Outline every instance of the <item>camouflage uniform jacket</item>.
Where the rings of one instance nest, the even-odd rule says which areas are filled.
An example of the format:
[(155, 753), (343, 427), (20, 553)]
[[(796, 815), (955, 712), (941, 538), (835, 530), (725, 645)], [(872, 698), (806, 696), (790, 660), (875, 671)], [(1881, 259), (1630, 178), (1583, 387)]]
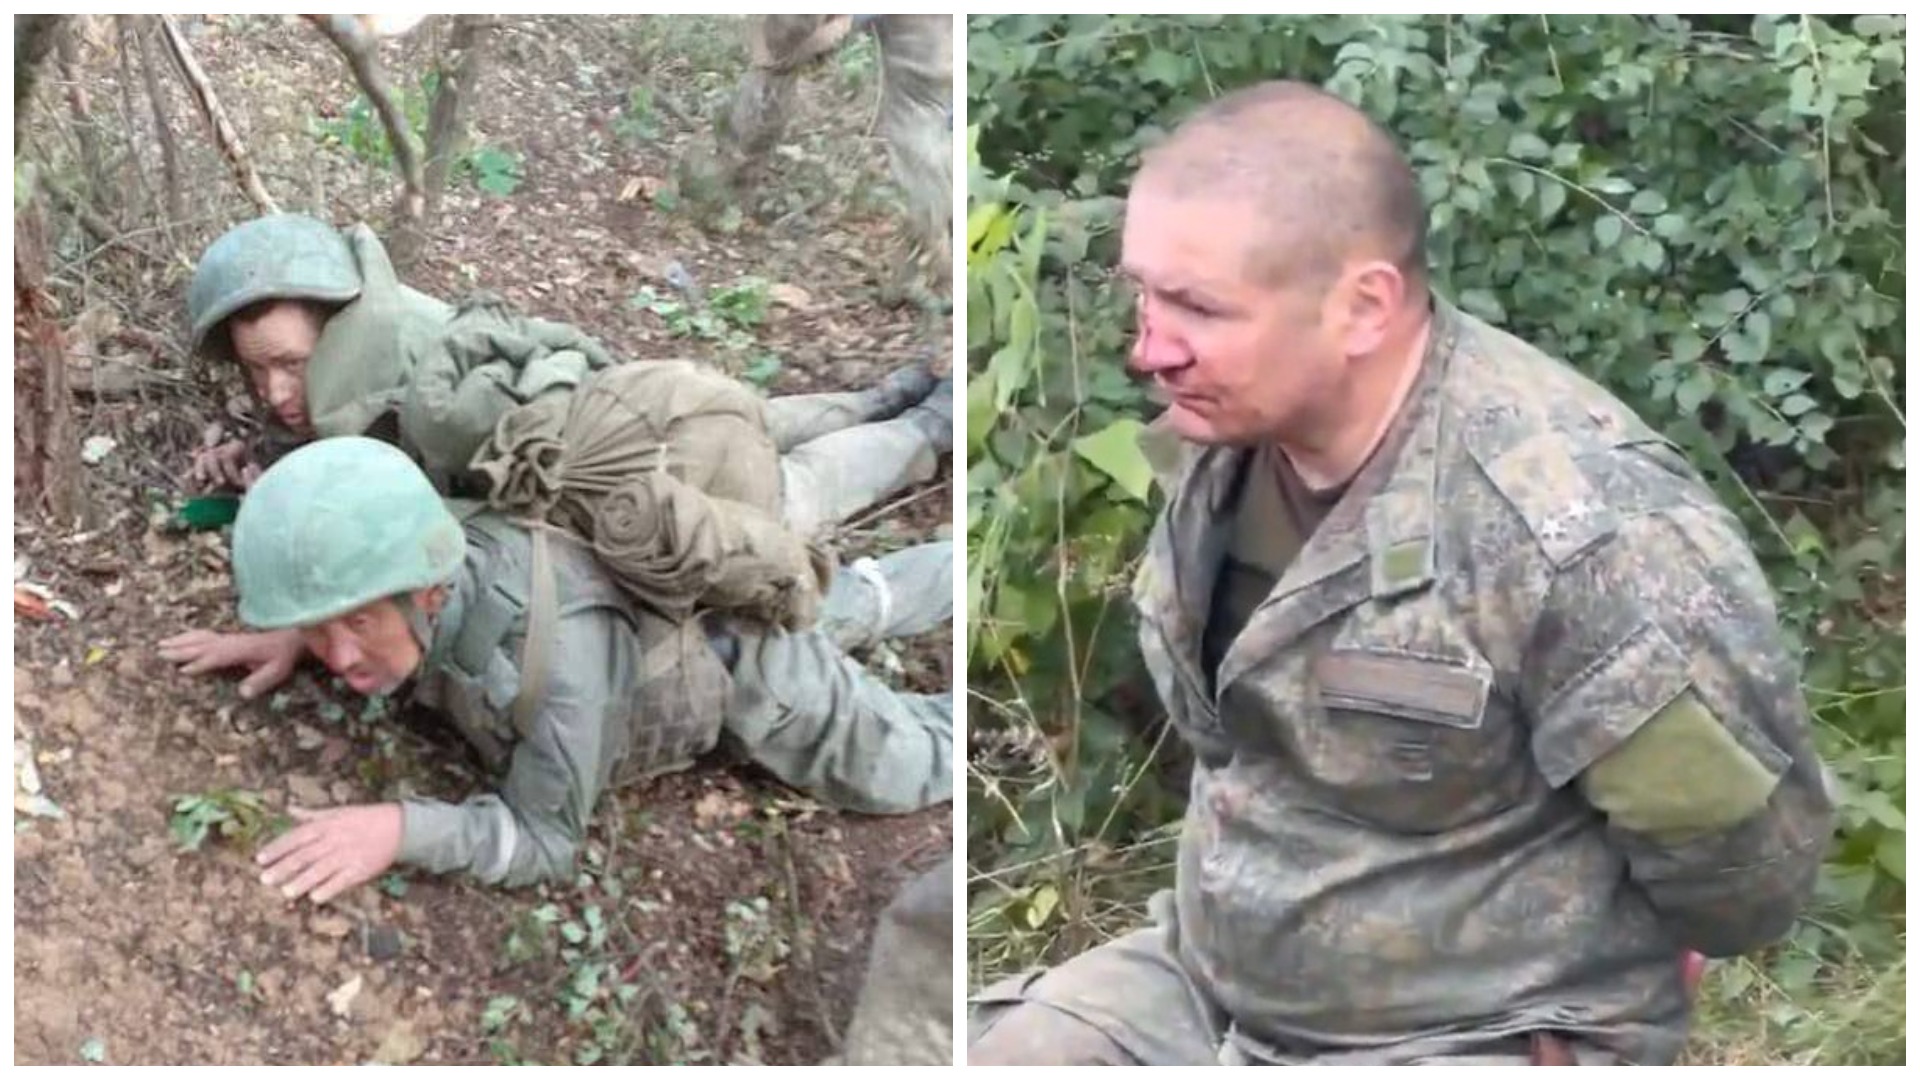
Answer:
[(466, 520), (467, 559), (433, 628), (411, 701), (450, 720), (500, 780), (499, 790), (454, 805), (427, 799), (405, 799), (401, 861), (437, 872), (466, 871), (484, 883), (514, 886), (568, 875), (598, 798), (606, 789), (687, 764), (716, 743), (730, 681), (725, 665), (697, 621), (665, 619), (628, 602), (603, 574), (590, 552), (555, 535), (549, 539), (556, 603), (545, 676), (526, 732), (517, 731), (511, 714), (525, 674), (522, 664), (533, 594), (532, 538), (527, 530), (493, 513), (456, 503)]
[[(480, 494), (465, 471), (504, 414), (535, 399), (572, 390), (591, 372), (612, 366), (617, 360), (602, 344), (569, 324), (518, 315), (495, 298), (478, 296), (454, 306), (400, 283), (381, 242), (368, 226), (358, 225), (347, 232), (361, 282), (359, 296), (328, 318), (306, 366), (308, 409), (318, 436), (365, 435), (392, 442), (413, 457), (441, 490), (461, 494)], [(271, 419), (263, 428), (264, 457), (275, 458), (303, 441)]]
[[(1545, 1027), (1589, 1038), (1635, 1062), (1668, 1062), (1680, 1050), (1687, 1012), (1677, 959), (1683, 947), (1725, 957), (1781, 936), (1807, 901), (1831, 830), (1831, 810), (1797, 682), (1799, 662), (1782, 643), (1768, 586), (1736, 522), (1677, 451), (1612, 396), (1562, 363), (1439, 302), (1422, 373), (1390, 434), (1224, 655), (1214, 680), (1198, 657), (1230, 515), (1220, 512), (1247, 450), (1163, 443), (1158, 424), (1145, 444), (1168, 497), (1136, 585), (1142, 652), (1173, 722), (1197, 752), (1175, 888), (1180, 961), (1224, 1015), (1230, 1041), (1251, 1056), (1395, 1045), (1432, 1052)], [(1625, 794), (1595, 781), (1596, 764), (1636, 751)]]

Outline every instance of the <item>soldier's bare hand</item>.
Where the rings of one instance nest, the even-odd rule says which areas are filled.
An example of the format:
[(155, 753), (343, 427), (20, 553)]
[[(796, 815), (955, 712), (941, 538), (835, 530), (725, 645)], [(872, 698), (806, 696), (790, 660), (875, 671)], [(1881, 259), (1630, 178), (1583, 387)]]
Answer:
[(239, 687), (242, 698), (251, 699), (284, 683), (291, 675), (304, 649), (299, 630), (228, 634), (204, 630), (192, 630), (164, 640), (158, 646), (162, 658), (177, 665), (182, 674), (196, 675), (238, 667), (248, 670)]
[(261, 471), (252, 460), (247, 444), (240, 440), (229, 440), (210, 446), (204, 446), (195, 451), (189, 470), (189, 480), (200, 490), (214, 490), (224, 487), (246, 490)]
[(272, 842), (255, 857), (264, 868), (261, 883), (278, 888), (286, 898), (293, 901), (310, 894), (315, 904), (324, 904), (344, 892), (376, 878), (393, 864), (399, 855), (404, 815), (398, 803), (349, 806), (315, 811), (294, 807), (290, 813), (302, 823)]

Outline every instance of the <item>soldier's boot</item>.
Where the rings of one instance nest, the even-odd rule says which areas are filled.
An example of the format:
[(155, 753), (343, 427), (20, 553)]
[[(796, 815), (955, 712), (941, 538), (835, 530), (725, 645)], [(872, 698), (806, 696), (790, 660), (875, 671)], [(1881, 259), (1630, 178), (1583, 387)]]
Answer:
[(774, 397), (766, 401), (765, 410), (769, 431), (778, 450), (783, 453), (809, 441), (837, 431), (863, 424), (891, 419), (927, 397), (936, 388), (937, 378), (929, 361), (916, 361), (889, 372), (876, 385), (860, 390)]
[(904, 413), (903, 417), (915, 423), (940, 453), (951, 453), (954, 410), (952, 377), (948, 376), (939, 381), (931, 391)]

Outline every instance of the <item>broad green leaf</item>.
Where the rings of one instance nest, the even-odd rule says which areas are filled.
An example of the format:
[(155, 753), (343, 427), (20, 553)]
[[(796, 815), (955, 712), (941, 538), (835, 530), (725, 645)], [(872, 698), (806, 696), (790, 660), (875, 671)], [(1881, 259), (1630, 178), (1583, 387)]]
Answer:
[(1882, 835), (1875, 849), (1875, 861), (1879, 867), (1895, 880), (1904, 883), (1906, 835), (1903, 829), (1897, 832), (1890, 831)]
[(1789, 396), (1781, 402), (1779, 407), (1782, 414), (1789, 417), (1796, 417), (1816, 407), (1818, 403), (1810, 396), (1800, 393), (1796, 393)]
[(1540, 136), (1529, 131), (1521, 130), (1516, 132), (1510, 137), (1507, 149), (1507, 155), (1519, 160), (1532, 161), (1542, 161), (1548, 159), (1552, 153), (1552, 147)]
[(1045, 925), (1058, 906), (1059, 896), (1057, 889), (1050, 885), (1039, 885), (1032, 891), (1025, 906), (1024, 918), (1028, 928), (1036, 930)]
[(1643, 189), (1635, 193), (1629, 204), (1629, 210), (1635, 214), (1644, 215), (1659, 215), (1668, 209), (1668, 202), (1665, 196), (1658, 191), (1650, 189)]
[(1713, 394), (1714, 382), (1711, 370), (1703, 366), (1695, 366), (1681, 383), (1676, 386), (1674, 394), (1674, 402), (1684, 415), (1694, 415), (1703, 403)]
[(1617, 216), (1611, 213), (1606, 213), (1601, 217), (1597, 218), (1594, 223), (1594, 237), (1600, 249), (1605, 250), (1614, 247), (1620, 240), (1624, 231), (1623, 221)]
[(1180, 86), (1185, 79), (1189, 64), (1184, 56), (1165, 49), (1153, 49), (1141, 64), (1140, 72), (1144, 80), (1168, 86)]
[(1114, 481), (1122, 491), (1138, 501), (1145, 502), (1149, 496), (1152, 480), (1152, 469), (1138, 441), (1144, 427), (1140, 421), (1128, 418), (1115, 421), (1098, 432), (1073, 440), (1073, 450), (1086, 462)]
[(1768, 395), (1777, 398), (1782, 397), (1800, 388), (1811, 376), (1808, 371), (1786, 368), (1776, 368), (1768, 371), (1764, 377), (1763, 386)]
[(1540, 221), (1549, 223), (1564, 206), (1567, 200), (1567, 193), (1564, 184), (1557, 180), (1544, 180), (1539, 190), (1540, 200)]

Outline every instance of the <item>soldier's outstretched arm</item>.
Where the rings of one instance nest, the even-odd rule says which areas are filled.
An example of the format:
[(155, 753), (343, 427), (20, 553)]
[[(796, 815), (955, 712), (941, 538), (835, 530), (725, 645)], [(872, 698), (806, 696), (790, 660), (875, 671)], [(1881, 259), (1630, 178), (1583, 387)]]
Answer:
[(1698, 498), (1626, 517), (1613, 533), (1557, 571), (1531, 639), (1522, 694), (1533, 725), (1532, 754), (1550, 784), (1572, 788), (1603, 817), (1628, 874), (1674, 937), (1676, 947), (1725, 957), (1756, 949), (1783, 936), (1809, 901), (1834, 823), (1832, 806), (1811, 739), (1810, 720), (1798, 679), (1801, 666), (1782, 637), (1769, 587), (1732, 515)]
[(501, 791), (476, 796), (456, 805), (423, 799), (407, 800), (400, 860), (436, 872), (465, 871), (486, 884), (524, 885), (541, 880), (563, 880), (571, 874), (595, 804), (609, 777), (614, 753), (625, 733), (629, 708), (623, 688), (631, 686), (632, 657), (637, 653), (626, 625), (607, 611), (589, 610), (560, 618), (545, 690), (529, 735), (517, 744)]

